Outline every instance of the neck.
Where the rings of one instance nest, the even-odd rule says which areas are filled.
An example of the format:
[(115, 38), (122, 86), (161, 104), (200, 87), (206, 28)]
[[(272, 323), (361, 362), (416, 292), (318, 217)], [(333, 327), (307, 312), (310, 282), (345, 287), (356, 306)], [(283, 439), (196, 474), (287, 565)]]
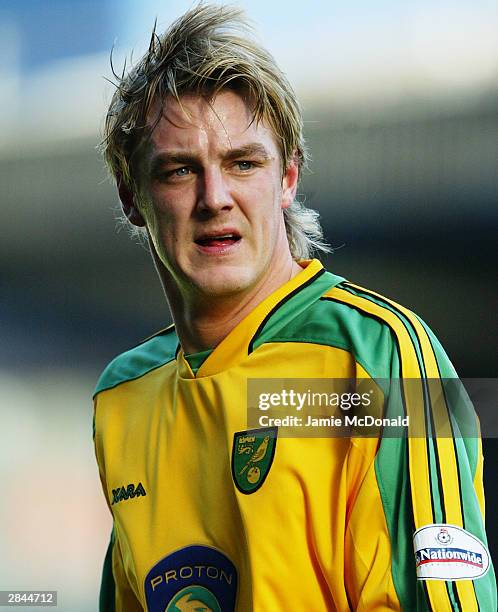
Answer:
[(178, 336), (185, 354), (190, 354), (216, 347), (255, 307), (276, 290), (302, 271), (301, 267), (294, 261), (289, 252), (289, 257), (282, 260), (253, 287), (243, 295), (239, 294), (219, 296), (183, 296), (176, 290), (175, 285), (166, 278), (164, 267), (158, 268), (170, 307)]

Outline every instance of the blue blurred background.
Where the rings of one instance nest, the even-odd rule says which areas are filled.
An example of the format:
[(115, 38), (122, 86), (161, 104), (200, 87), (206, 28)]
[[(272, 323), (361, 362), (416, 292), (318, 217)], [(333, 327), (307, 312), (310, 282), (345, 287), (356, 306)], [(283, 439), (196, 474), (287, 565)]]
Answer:
[[(93, 457), (91, 394), (97, 376), (109, 359), (169, 322), (169, 315), (147, 251), (118, 228), (116, 191), (106, 176), (97, 148), (106, 105), (111, 97), (109, 54), (114, 45), (114, 63), (119, 68), (132, 49), (138, 58), (146, 47), (156, 15), (159, 31), (191, 5), (182, 1), (4, 0), (0, 5), (0, 164), (2, 232), (0, 243), (0, 412), (2, 432), (0, 471), (4, 501), (0, 506), (0, 589), (58, 589), (60, 609), (75, 612), (96, 610), (100, 572), (110, 529), (110, 517), (104, 502)], [(498, 5), (487, 0), (342, 2), (314, 0), (303, 3), (254, 0), (240, 3), (254, 22), (258, 38), (270, 49), (295, 86), (304, 108), (307, 138), (313, 155), (312, 172), (304, 177), (301, 190), (308, 204), (321, 212), (328, 239), (337, 249), (326, 263), (331, 270), (413, 307), (436, 331), (462, 377), (496, 377), (496, 274), (494, 238), (496, 234), (496, 130), (498, 90)], [(488, 507), (496, 506), (496, 441), (485, 440)]]

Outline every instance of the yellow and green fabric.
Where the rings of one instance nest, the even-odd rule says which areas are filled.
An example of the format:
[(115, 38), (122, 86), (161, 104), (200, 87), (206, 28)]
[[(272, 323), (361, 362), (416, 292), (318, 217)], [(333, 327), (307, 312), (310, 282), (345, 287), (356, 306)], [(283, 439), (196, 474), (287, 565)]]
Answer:
[(373, 612), (377, 610), (488, 611), (496, 610), (496, 591), (493, 567), (479, 579), (418, 579), (412, 534), (428, 525), (449, 525), (460, 528), (486, 546), (483, 515), (482, 458), (479, 437), (433, 436), (440, 415), (431, 413), (433, 389), (407, 392), (402, 409), (426, 432), (425, 436), (389, 438), (279, 437), (277, 428), (247, 430), (247, 380), (261, 378), (435, 379), (457, 376), (435, 336), (416, 315), (389, 300), (325, 271), (317, 260), (302, 262), (303, 271), (258, 305), (216, 348), (200, 356), (185, 356), (172, 326), (114, 359), (101, 376), (95, 394), (95, 447), (103, 489), (115, 522), (104, 566), (99, 606), (106, 612), (214, 610), (247, 612), (353, 610)]

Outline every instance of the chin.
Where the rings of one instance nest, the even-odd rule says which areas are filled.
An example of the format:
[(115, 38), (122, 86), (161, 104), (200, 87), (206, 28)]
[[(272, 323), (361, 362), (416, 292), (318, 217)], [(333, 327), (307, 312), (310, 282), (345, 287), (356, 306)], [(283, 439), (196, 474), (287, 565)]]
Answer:
[(211, 270), (201, 279), (192, 279), (194, 284), (203, 295), (216, 297), (229, 296), (239, 293), (242, 293), (253, 285), (255, 281), (254, 275), (248, 270), (232, 269), (220, 271)]

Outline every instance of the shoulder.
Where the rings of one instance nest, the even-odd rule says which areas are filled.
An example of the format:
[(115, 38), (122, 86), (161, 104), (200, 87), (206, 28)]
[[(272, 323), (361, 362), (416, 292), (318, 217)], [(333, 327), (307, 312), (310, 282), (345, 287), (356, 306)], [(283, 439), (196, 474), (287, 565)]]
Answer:
[(178, 347), (178, 339), (173, 324), (143, 341), (134, 347), (120, 354), (109, 363), (100, 376), (95, 389), (94, 396), (101, 392), (115, 387), (124, 382), (136, 379), (161, 366), (175, 359)]
[(423, 376), (454, 377), (455, 372), (437, 338), (425, 322), (411, 310), (381, 294), (348, 281), (344, 280), (326, 291), (285, 329), (283, 334), (288, 341), (305, 341), (338, 347), (350, 351), (358, 362), (374, 377), (381, 378), (398, 375), (418, 377)]
[(456, 372), (436, 336), (424, 320), (410, 309), (383, 295), (350, 282), (344, 282), (338, 291), (332, 291), (328, 297), (336, 300), (359, 312), (361, 316), (377, 320), (384, 328), (388, 328), (395, 347), (397, 360), (396, 375), (408, 377), (451, 378), (456, 376)]

